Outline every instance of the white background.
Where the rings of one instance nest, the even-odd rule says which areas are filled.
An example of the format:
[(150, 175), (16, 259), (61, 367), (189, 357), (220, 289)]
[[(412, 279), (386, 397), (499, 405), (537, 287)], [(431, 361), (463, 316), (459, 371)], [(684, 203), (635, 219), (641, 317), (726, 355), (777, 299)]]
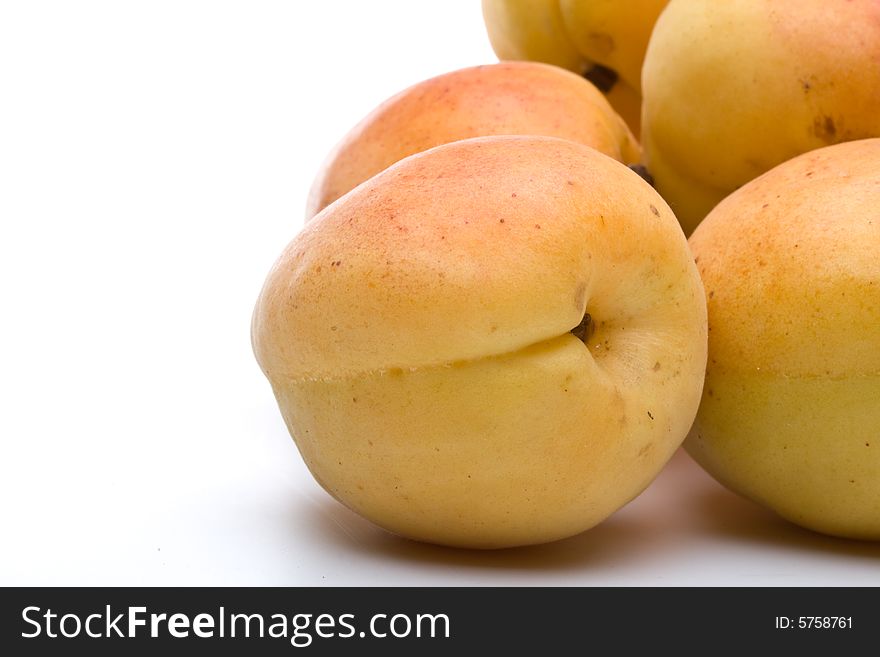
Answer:
[(311, 480), (286, 432), (270, 391), (249, 350), (250, 311), (268, 267), (301, 225), (307, 187), (328, 150), (362, 115), (390, 94), (429, 76), (464, 66), (494, 61), (476, 0), (445, 2), (195, 2), (154, 0), (150, 2), (5, 2), (0, 7), (0, 402), (2, 538), (0, 545), (0, 584), (421, 585), (470, 584), (627, 585), (732, 584), (737, 585), (880, 584), (880, 545), (830, 539), (798, 529), (721, 489), (680, 453), (646, 493), (603, 525), (578, 537), (543, 547), (483, 553), (419, 545), (387, 535), (335, 503)]

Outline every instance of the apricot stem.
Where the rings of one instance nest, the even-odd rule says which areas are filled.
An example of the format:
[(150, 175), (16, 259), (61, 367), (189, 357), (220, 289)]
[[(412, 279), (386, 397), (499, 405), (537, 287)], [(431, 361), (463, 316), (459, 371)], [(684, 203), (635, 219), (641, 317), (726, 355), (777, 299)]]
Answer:
[(593, 334), (595, 326), (589, 313), (585, 313), (580, 323), (570, 331), (573, 335), (585, 343)]
[(595, 64), (583, 73), (583, 77), (593, 84), (603, 93), (608, 93), (614, 86), (618, 80), (619, 76), (614, 70), (598, 64)]
[(645, 166), (641, 164), (631, 164), (627, 166), (640, 176), (646, 182), (654, 188), (654, 179), (653, 177)]

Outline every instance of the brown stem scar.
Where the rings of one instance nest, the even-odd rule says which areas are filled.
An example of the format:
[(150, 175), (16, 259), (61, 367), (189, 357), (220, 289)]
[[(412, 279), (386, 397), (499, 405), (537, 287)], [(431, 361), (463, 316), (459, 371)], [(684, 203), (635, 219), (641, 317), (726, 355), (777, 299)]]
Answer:
[(570, 331), (573, 335), (585, 343), (589, 340), (593, 333), (595, 328), (591, 315), (589, 313), (585, 313), (580, 323)]
[(596, 64), (584, 72), (582, 76), (604, 93), (608, 93), (614, 86), (618, 80), (619, 76), (614, 70), (604, 66)]
[(627, 166), (641, 177), (646, 182), (654, 188), (654, 181), (653, 177), (645, 166), (640, 164), (631, 164)]

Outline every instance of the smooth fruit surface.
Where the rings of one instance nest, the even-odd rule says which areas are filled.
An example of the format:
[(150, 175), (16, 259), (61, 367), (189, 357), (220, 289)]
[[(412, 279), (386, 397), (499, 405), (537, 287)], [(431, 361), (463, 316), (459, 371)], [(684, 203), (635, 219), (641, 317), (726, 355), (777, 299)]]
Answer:
[(622, 81), (637, 93), (641, 94), (641, 71), (647, 46), (656, 20), (669, 0), (558, 0), (565, 28), (576, 49), (587, 59), (617, 72)]
[(573, 535), (598, 523), (648, 486), (686, 435), (699, 402), (706, 357), (705, 297), (684, 237), (672, 213), (652, 188), (626, 167), (586, 146), (551, 137), (490, 137), (453, 143), (410, 157), (384, 171), (321, 213), (290, 243), (270, 273), (256, 305), (252, 331), (255, 354), (273, 388), (288, 427), (315, 478), (338, 500), (386, 529), (411, 538), (450, 545), (489, 548), (545, 542)]
[(637, 135), (640, 131), (641, 68), (652, 27), (668, 0), (482, 0), (483, 14), (490, 41), (499, 59), (539, 61), (557, 65), (593, 80), (607, 96), (612, 105)]
[(482, 11), (488, 35), (495, 52), (501, 60), (519, 60), (543, 62), (562, 67), (579, 74), (584, 73), (592, 64), (573, 44), (567, 32), (559, 0), (482, 0)]
[(700, 412), (685, 446), (692, 456), (726, 486), (771, 508), (795, 523), (826, 533), (859, 538), (880, 539), (880, 212), (880, 139), (846, 143), (806, 153), (766, 173), (727, 198), (714, 209), (689, 239), (707, 291), (709, 322), (709, 362)]
[(640, 148), (635, 138), (601, 93), (583, 78), (554, 66), (531, 62), (507, 62), (462, 69), (418, 83), (384, 102), (353, 128), (332, 151), (312, 185), (307, 206), (308, 219), (345, 193), (404, 157), (450, 142), (474, 137), (506, 134), (551, 136), (569, 139), (592, 147), (622, 162), (629, 163), (640, 160)]
[(671, 0), (655, 25), (642, 70), (643, 114), (642, 134), (646, 163), (657, 187), (681, 221), (686, 233), (690, 233), (716, 203), (751, 179), (800, 153), (840, 142), (880, 136), (880, 4), (876, 0), (776, 2), (771, 0)]

